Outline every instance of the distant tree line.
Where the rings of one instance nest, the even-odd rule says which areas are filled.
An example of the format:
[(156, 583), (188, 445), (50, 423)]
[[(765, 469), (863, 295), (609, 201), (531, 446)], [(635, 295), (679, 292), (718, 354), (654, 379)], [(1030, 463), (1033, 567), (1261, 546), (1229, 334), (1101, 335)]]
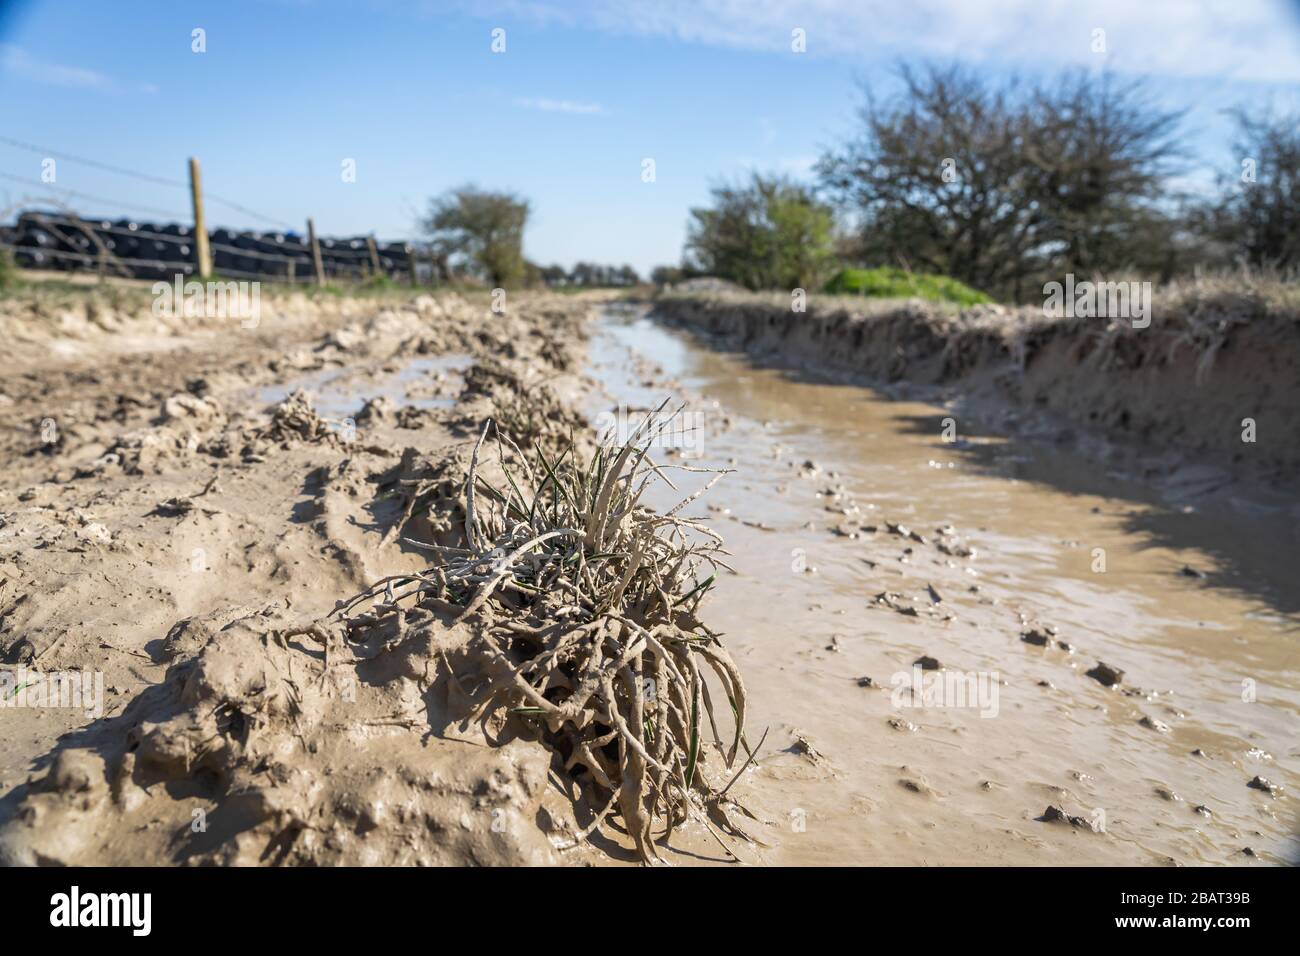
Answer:
[(552, 265), (539, 268), (540, 279), (549, 287), (604, 288), (630, 287), (640, 284), (641, 278), (635, 269), (629, 265), (615, 266), (584, 262), (577, 262), (571, 270), (565, 270), (562, 266)]
[(691, 210), (682, 265), (655, 270), (655, 282), (708, 273), (754, 289), (818, 288), (841, 266), (889, 266), (949, 276), (1001, 299), (1022, 301), (1038, 298), (1044, 282), (1069, 271), (1082, 275), (1136, 274), (1162, 281), (1199, 269), (1256, 268), (1294, 274), (1300, 267), (1300, 117), (1237, 111), (1236, 165), (1220, 172), (1214, 196), (1194, 196), (1176, 189), (1177, 177), (1188, 170), (1189, 157), (1179, 138), (1183, 115), (1150, 104), (1136, 83), (1118, 83), (1110, 76), (1077, 72), (1047, 82), (994, 84), (960, 66), (900, 70), (901, 93), (883, 101), (866, 86), (856, 131), (847, 141), (820, 157), (811, 185), (755, 174), (746, 181), (715, 186), (708, 206)]

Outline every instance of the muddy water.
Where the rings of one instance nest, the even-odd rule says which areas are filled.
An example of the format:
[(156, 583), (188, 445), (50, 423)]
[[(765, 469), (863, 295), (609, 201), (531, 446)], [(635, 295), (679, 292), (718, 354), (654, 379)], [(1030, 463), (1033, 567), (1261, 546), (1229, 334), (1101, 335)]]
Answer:
[[(754, 366), (743, 357), (716, 353), (634, 311), (609, 311), (591, 343), (590, 370), (606, 393), (590, 414), (648, 407), (671, 395), (689, 400), (695, 434), (680, 434), (660, 458), (737, 469), (688, 510), (725, 534), (736, 574), (723, 576), (705, 611), (743, 667), (751, 703), (749, 740), (769, 732), (760, 759), (743, 782), (746, 803), (766, 821), (756, 859), (793, 864), (1292, 864), (1300, 858), (1295, 790), (1300, 757), (1299, 515), (1293, 502), (1156, 493), (1085, 459), (979, 432), (937, 406), (885, 399), (866, 389)], [(1121, 684), (1107, 688), (1087, 674), (1100, 660), (1125, 672)], [(912, 669), (922, 654), (937, 659), (942, 671)], [(1257, 775), (1278, 786), (1276, 794), (1247, 786)], [(661, 487), (655, 506), (671, 506), (680, 495)], [(1042, 819), (1054, 805), (1076, 821)], [(1046, 647), (1021, 640), (1036, 627)]]
[(376, 378), (376, 369), (365, 366), (347, 366), (323, 369), (252, 390), (249, 397), (260, 407), (277, 404), (299, 389), (309, 394), (317, 411), (326, 418), (340, 419), (357, 414), (370, 399), (388, 398), (398, 406), (406, 405), (418, 408), (449, 408), (453, 406), (460, 373), (473, 364), (469, 355), (455, 354), (417, 358), (388, 363)]

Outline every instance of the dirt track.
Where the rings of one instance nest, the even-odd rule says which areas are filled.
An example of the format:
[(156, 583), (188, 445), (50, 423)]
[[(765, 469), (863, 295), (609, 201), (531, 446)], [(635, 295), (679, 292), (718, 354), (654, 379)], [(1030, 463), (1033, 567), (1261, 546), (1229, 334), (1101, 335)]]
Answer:
[[(559, 851), (586, 822), (537, 744), (461, 721), (460, 679), (468, 667), (454, 626), (443, 642), (349, 646), (331, 634), (298, 632), (377, 579), (429, 565), (428, 554), (397, 540), (404, 480), (440, 481), (462, 471), (481, 422), (501, 408), (469, 370), (488, 365), (523, 386), (548, 379), (566, 428), (621, 401), (639, 403), (677, 391), (707, 411), (705, 454), (742, 469), (689, 512), (721, 529), (738, 555), (738, 576), (724, 578), (703, 615), (729, 632), (751, 686), (750, 743), (771, 726), (764, 753), (737, 785), (767, 846), (736, 845), (744, 860), (803, 863), (1285, 862), (1295, 821), (1286, 728), (1296, 720), (1293, 658), (1273, 656), (1269, 623), (1247, 632), (1259, 649), (1223, 654), (1168, 617), (1181, 602), (1214, 626), (1264, 607), (1291, 614), (1272, 597), (1228, 604), (1176, 574), (1194, 550), (1145, 551), (1108, 491), (1082, 500), (1116, 520), (1091, 531), (1165, 583), (1119, 601), (1090, 593), (1086, 568), (1044, 563), (1036, 541), (987, 512), (1006, 476), (975, 486), (918, 481), (908, 424), (939, 409), (874, 402), (825, 383), (783, 383), (776, 373), (701, 354), (677, 366), (635, 339), (586, 351), (597, 302), (560, 297), (519, 298), (502, 317), (481, 302), (428, 296), (410, 302), (277, 300), (257, 329), (159, 321), (125, 308), (0, 311), (11, 353), (0, 410), (5, 471), (0, 493), (0, 650), (8, 673), (103, 672), (103, 719), (73, 707), (0, 708), (0, 850), (15, 863), (495, 863), (632, 861), (629, 841), (614, 829), (575, 850)], [(924, 711), (891, 703), (890, 675), (928, 653), (949, 670), (1002, 673), (1000, 720), (967, 710)], [(1282, 682), (1284, 694), (1227, 734), (1223, 694), (1183, 651), (1225, 664), (1224, 686), (1239, 684), (1238, 669)], [(1080, 536), (1081, 503), (1022, 494), (1017, 504), (1059, 538)], [(869, 418), (888, 469), (864, 471), (844, 420), (845, 401)], [(728, 861), (709, 833), (688, 827), (674, 837), (674, 862)], [(1107, 691), (1085, 671), (1125, 650), (1126, 684)], [(1022, 641), (1022, 633), (1051, 625), (1074, 651)], [(406, 534), (436, 539), (435, 514), (413, 517)], [(953, 448), (954, 457), (983, 460), (979, 441)], [(1273, 793), (1246, 786), (1255, 774), (1284, 786)], [(819, 569), (790, 572), (793, 547)], [(1108, 809), (1109, 833), (1094, 830), (1096, 808)], [(1050, 805), (1063, 808), (1063, 820), (1037, 820)]]

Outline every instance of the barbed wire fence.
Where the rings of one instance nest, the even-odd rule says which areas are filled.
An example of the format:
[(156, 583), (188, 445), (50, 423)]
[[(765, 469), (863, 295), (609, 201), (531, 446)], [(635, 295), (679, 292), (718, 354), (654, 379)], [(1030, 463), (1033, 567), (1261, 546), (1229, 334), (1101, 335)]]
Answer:
[[(291, 284), (366, 280), (380, 275), (414, 285), (436, 278), (439, 270), (429, 251), (410, 241), (378, 243), (373, 234), (343, 238), (316, 237), (313, 220), (307, 219), (305, 234), (297, 232), (290, 224), (224, 197), (201, 191), (197, 161), (192, 161), (189, 182), (145, 173), (0, 135), (0, 144), (39, 154), (45, 163), (69, 162), (162, 187), (183, 189), (190, 195), (192, 213), (188, 216), (175, 210), (59, 188), (51, 182), (0, 171), (0, 181), (16, 183), (39, 192), (27, 193), (0, 211), (0, 249), (8, 253), (19, 267), (148, 280), (215, 277)], [(250, 219), (282, 228), (259, 233), (251, 230), (205, 229), (204, 203), (220, 205)], [(76, 211), (79, 204), (162, 219), (92, 218)], [(199, 226), (207, 242), (200, 242)]]

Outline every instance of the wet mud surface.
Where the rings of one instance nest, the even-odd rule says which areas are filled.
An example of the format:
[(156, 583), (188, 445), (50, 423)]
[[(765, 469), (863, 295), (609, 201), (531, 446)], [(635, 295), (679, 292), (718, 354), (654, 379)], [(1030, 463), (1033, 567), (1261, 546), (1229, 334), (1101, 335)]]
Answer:
[[(0, 855), (16, 863), (423, 864), (635, 863), (639, 855), (621, 822), (592, 829), (594, 810), (520, 720), (474, 720), (476, 687), (492, 679), (479, 648), (484, 626), (435, 601), (398, 623), (350, 634), (330, 612), (377, 581), (429, 567), (429, 545), (465, 534), (461, 498), (471, 452), (488, 416), (540, 437), (631, 423), (669, 396), (686, 400), (689, 432), (671, 433), (654, 453), (663, 462), (734, 469), (683, 514), (721, 532), (732, 555), (699, 613), (722, 637), (745, 681), (751, 760), (733, 785), (756, 841), (726, 840), (691, 821), (658, 852), (672, 864), (1272, 864), (1296, 862), (1296, 727), (1300, 723), (1295, 506), (1189, 470), (1156, 485), (1067, 449), (965, 429), (944, 441), (945, 407), (904, 400), (705, 347), (646, 318), (643, 310), (554, 297), (524, 300), (502, 317), (482, 303), (440, 295), (398, 304), (280, 302), (257, 330), (179, 327), (97, 307), (50, 316), (7, 310), (0, 320), (14, 345), (0, 402), (0, 669), (31, 683), (52, 672), (102, 675), (102, 708), (0, 707)], [(688, 472), (648, 491), (646, 504), (667, 512), (708, 477)]]
[(750, 771), (753, 796), (779, 834), (766, 859), (797, 864), (1294, 864), (1300, 820), (1294, 808), (1300, 676), (1293, 569), (1298, 549), (1295, 502), (1171, 484), (1158, 490), (1056, 446), (985, 434), (943, 440), (944, 407), (897, 400), (807, 373), (755, 367), (745, 356), (721, 353), (632, 310), (611, 315), (592, 343), (592, 369), (607, 393), (591, 414), (652, 406), (670, 390), (699, 411), (697, 436), (680, 438), (674, 457), (736, 468), (694, 511), (724, 533), (737, 575), (723, 577), (708, 611), (743, 668), (754, 700), (754, 736), (770, 725), (765, 757)]

